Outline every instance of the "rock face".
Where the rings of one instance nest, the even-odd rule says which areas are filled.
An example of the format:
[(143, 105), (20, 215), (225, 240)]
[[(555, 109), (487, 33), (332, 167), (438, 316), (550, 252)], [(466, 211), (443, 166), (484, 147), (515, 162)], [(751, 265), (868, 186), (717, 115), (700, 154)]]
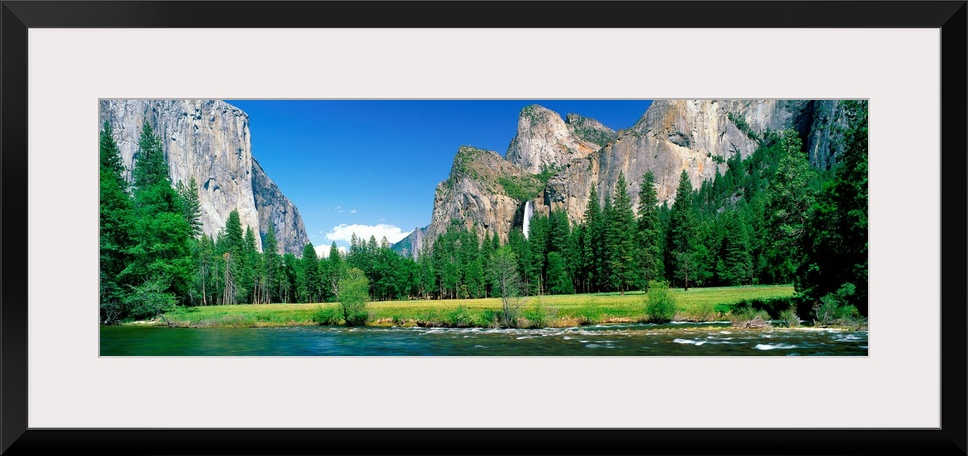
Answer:
[[(838, 126), (846, 123), (838, 100), (656, 100), (636, 123), (627, 129), (616, 132), (591, 119), (570, 113), (564, 121), (557, 113), (536, 105), (524, 107), (519, 117), (517, 133), (503, 159), (496, 153), (463, 146), (458, 152), (450, 176), (437, 187), (432, 221), (423, 238), (430, 246), (454, 219), (483, 238), (485, 233), (496, 233), (504, 243), (511, 229), (522, 229), (522, 210), (526, 201), (534, 202), (534, 213), (547, 215), (552, 210), (564, 208), (573, 224), (582, 222), (592, 185), (596, 187), (600, 198), (612, 193), (620, 174), (625, 175), (634, 209), (637, 205), (642, 176), (650, 170), (655, 174), (656, 188), (660, 202), (674, 203), (681, 172), (685, 170), (694, 189), (727, 169), (726, 161), (735, 156), (748, 157), (757, 149), (759, 139), (765, 132), (793, 128), (801, 134), (812, 165), (824, 169), (832, 166), (839, 151), (832, 148)], [(541, 181), (539, 173), (553, 168), (553, 174), (547, 182)]]
[(301, 218), (295, 208), (268, 177), (252, 156), (248, 116), (237, 108), (218, 100), (100, 100), (99, 105), (99, 127), (105, 120), (111, 123), (126, 170), (126, 179), (130, 182), (137, 152), (139, 139), (144, 121), (150, 122), (155, 132), (160, 135), (172, 182), (188, 183), (193, 176), (196, 180), (201, 206), (201, 221), (204, 234), (214, 236), (224, 227), (229, 214), (233, 209), (238, 211), (242, 225), (261, 233), (256, 239), (259, 251), (270, 220), (275, 224), (278, 243), (285, 251), (300, 255), (308, 238)]
[(506, 155), (507, 160), (522, 167), (531, 174), (537, 174), (548, 168), (557, 169), (575, 159), (582, 158), (595, 151), (614, 137), (615, 132), (595, 120), (572, 114), (568, 116), (568, 123), (556, 113), (538, 105), (530, 105), (523, 108), (519, 116), (517, 132), (510, 145)]
[(515, 223), (521, 224), (522, 199), (517, 199), (508, 194), (535, 194), (540, 191), (541, 182), (518, 165), (506, 160), (497, 153), (463, 145), (458, 151), (448, 179), (437, 185), (432, 220), (423, 239), (426, 245), (432, 245), (438, 236), (446, 231), (453, 219), (482, 238), (486, 233), (497, 234), (502, 241), (506, 243), (508, 234)]
[(260, 238), (265, 238), (270, 222), (276, 232), (278, 253), (292, 253), (297, 256), (301, 256), (304, 247), (309, 242), (309, 238), (298, 210), (294, 204), (283, 194), (275, 183), (268, 177), (258, 161), (253, 158), (253, 168), (252, 179), (254, 202), (259, 215), (259, 222)]
[(596, 186), (600, 197), (613, 193), (620, 173), (624, 173), (629, 186), (633, 207), (637, 206), (642, 176), (650, 169), (655, 175), (659, 200), (673, 204), (681, 171), (686, 170), (693, 188), (727, 170), (726, 161), (737, 155), (746, 159), (759, 145), (751, 136), (760, 137), (764, 132), (795, 128), (806, 138), (805, 145), (815, 166), (829, 167), (838, 151), (831, 150), (832, 124), (843, 120), (836, 101), (766, 100), (656, 100), (638, 122), (630, 128), (619, 133), (615, 141), (607, 145), (596, 153), (570, 163), (549, 181), (544, 193), (545, 210), (566, 209), (573, 224), (582, 220), (592, 184)]
[(398, 253), (406, 257), (416, 260), (419, 258), (420, 250), (429, 227), (416, 227), (408, 236), (392, 245), (391, 248)]

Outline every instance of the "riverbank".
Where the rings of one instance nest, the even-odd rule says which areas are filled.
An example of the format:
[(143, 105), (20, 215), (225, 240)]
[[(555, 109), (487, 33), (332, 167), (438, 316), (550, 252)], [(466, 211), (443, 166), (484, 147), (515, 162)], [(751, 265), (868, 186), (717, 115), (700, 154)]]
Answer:
[[(521, 298), (517, 325), (522, 328), (567, 327), (606, 323), (631, 323), (647, 321), (648, 317), (645, 311), (645, 295), (640, 292), (629, 292), (624, 295), (613, 293), (537, 296)], [(277, 304), (182, 307), (149, 322), (134, 322), (127, 325), (151, 325), (198, 328), (217, 327), (256, 327), (311, 326), (325, 324), (341, 324), (339, 303), (316, 304)], [(367, 303), (368, 326), (385, 327), (493, 327), (502, 307), (499, 297), (485, 299), (389, 301)], [(676, 321), (706, 322), (724, 318), (723, 307), (746, 300), (765, 300), (791, 297), (794, 292), (793, 286), (729, 287), (676, 289), (672, 292), (677, 302)]]

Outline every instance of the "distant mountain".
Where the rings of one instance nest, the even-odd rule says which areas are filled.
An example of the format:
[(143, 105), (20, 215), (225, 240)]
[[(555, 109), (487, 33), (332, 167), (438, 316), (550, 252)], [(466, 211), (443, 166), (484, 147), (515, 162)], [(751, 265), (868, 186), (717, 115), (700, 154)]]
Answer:
[(401, 240), (391, 245), (391, 250), (392, 250), (406, 257), (412, 258), (416, 260), (419, 256), (419, 250), (427, 233), (428, 227), (418, 228), (420, 227), (415, 227), (413, 231), (407, 236)]

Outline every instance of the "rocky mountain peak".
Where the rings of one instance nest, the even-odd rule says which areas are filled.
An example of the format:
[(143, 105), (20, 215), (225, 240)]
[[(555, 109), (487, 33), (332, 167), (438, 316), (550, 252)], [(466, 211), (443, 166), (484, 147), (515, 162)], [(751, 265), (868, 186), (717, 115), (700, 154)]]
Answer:
[[(522, 167), (531, 174), (538, 174), (549, 168), (556, 169), (575, 159), (583, 157), (598, 150), (603, 145), (588, 139), (600, 140), (609, 137), (609, 132), (614, 133), (596, 121), (578, 116), (570, 116), (575, 122), (569, 124), (557, 113), (538, 105), (529, 105), (522, 109), (519, 116), (516, 136), (512, 139), (506, 155), (507, 160)], [(582, 132), (582, 135), (576, 134), (576, 130)]]

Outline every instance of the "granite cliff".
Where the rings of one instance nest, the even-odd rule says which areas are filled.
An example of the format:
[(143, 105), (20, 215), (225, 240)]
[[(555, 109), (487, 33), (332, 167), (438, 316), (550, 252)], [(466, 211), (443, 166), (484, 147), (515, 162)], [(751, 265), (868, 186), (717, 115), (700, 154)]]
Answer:
[(431, 224), (421, 236), (430, 246), (454, 219), (482, 237), (487, 233), (495, 234), (505, 242), (511, 229), (522, 229), (524, 204), (531, 200), (535, 214), (547, 214), (553, 209), (565, 209), (572, 224), (581, 222), (592, 186), (596, 187), (601, 198), (612, 192), (620, 174), (624, 173), (635, 208), (643, 173), (654, 171), (659, 201), (673, 203), (680, 174), (685, 169), (694, 189), (727, 169), (726, 161), (734, 156), (749, 157), (756, 149), (764, 132), (793, 128), (800, 133), (811, 163), (824, 170), (834, 164), (839, 151), (831, 147), (839, 126), (844, 124), (843, 113), (837, 100), (656, 100), (633, 126), (616, 132), (597, 121), (570, 113), (563, 120), (559, 114), (537, 105), (527, 106), (520, 112), (517, 131), (504, 158), (494, 152), (464, 146), (458, 151), (450, 175), (437, 187)]
[(301, 255), (303, 246), (309, 242), (303, 222), (296, 208), (285, 196), (257, 163), (252, 155), (248, 116), (236, 107), (219, 100), (99, 100), (99, 127), (105, 120), (111, 123), (126, 171), (126, 179), (131, 180), (131, 171), (137, 158), (138, 141), (144, 121), (150, 122), (155, 131), (161, 138), (172, 182), (188, 182), (194, 177), (198, 186), (203, 234), (216, 235), (224, 226), (229, 214), (233, 209), (238, 211), (242, 225), (258, 231), (257, 246), (261, 252), (262, 240), (266, 233), (270, 222), (274, 224), (280, 251)]

